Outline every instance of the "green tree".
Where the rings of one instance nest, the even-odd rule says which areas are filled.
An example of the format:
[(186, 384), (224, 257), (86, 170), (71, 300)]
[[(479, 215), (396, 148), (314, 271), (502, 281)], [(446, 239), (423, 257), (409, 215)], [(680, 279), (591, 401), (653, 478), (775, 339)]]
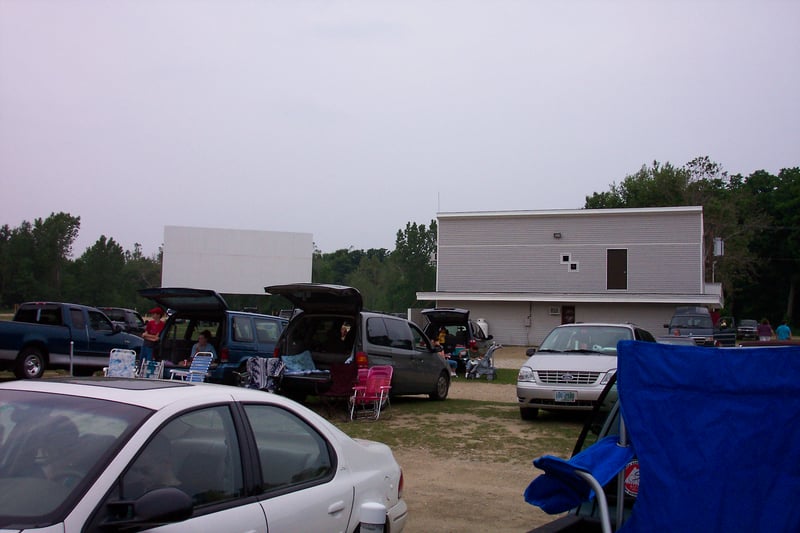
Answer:
[(398, 230), (396, 237), (395, 249), (390, 256), (390, 263), (396, 267), (397, 277), (394, 281), (391, 298), (394, 310), (400, 311), (417, 304), (416, 292), (433, 290), (435, 288), (436, 270), (434, 257), (437, 249), (438, 229), (436, 220), (432, 220), (428, 228), (423, 224), (407, 223), (404, 230)]
[(131, 300), (131, 294), (125, 294), (125, 290), (129, 285), (124, 277), (125, 255), (123, 248), (112, 238), (106, 238), (103, 234), (76, 262), (76, 272), (78, 281), (76, 285), (77, 295), (81, 302), (97, 306), (126, 306)]
[(53, 213), (46, 219), (37, 218), (34, 221), (31, 233), (34, 241), (34, 257), (36, 261), (34, 265), (34, 274), (41, 289), (42, 299), (61, 299), (62, 275), (64, 267), (71, 259), (73, 244), (78, 235), (80, 224), (80, 217), (73, 217), (65, 212)]

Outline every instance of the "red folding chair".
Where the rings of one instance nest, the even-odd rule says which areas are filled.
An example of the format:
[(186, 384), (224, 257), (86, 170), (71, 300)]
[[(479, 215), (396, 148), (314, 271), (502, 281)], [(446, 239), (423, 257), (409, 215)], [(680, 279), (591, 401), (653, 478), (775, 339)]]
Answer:
[(379, 420), (382, 408), (390, 409), (389, 393), (391, 389), (391, 381), (393, 373), (393, 367), (389, 365), (377, 366), (369, 368), (365, 385), (360, 382), (354, 386), (352, 395), (350, 399), (350, 420), (361, 419)]

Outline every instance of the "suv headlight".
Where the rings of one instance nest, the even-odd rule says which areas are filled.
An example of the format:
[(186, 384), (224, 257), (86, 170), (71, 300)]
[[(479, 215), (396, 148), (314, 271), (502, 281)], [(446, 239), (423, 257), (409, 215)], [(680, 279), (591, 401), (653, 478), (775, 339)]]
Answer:
[(534, 376), (532, 368), (525, 366), (523, 366), (520, 370), (518, 374), (518, 381), (534, 381)]
[(611, 369), (606, 373), (601, 382), (602, 386), (608, 383), (611, 378), (615, 375), (616, 371), (616, 369)]

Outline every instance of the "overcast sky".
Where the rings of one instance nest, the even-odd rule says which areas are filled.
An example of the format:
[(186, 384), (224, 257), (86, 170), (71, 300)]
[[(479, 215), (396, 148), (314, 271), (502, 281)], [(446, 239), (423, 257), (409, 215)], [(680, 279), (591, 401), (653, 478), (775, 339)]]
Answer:
[(166, 225), (306, 232), (324, 253), (341, 248), (393, 248), (397, 230), (410, 221), (427, 225), (440, 212), (582, 208), (585, 198), (656, 160), (680, 165), (705, 154), (732, 174), (800, 166), (800, 1), (649, 1), (493, 0), (470, 1), (142, 0), (0, 0), (0, 223), (13, 227), (60, 210), (82, 218), (74, 252), (77, 258), (103, 234), (130, 250), (139, 241), (147, 255), (157, 252)]

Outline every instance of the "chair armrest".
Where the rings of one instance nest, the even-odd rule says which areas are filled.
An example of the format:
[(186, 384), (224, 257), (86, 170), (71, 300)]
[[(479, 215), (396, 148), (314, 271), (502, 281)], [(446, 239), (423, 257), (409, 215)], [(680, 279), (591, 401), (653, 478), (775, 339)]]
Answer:
[(595, 479), (600, 487), (606, 485), (634, 456), (633, 446), (621, 446), (618, 442), (618, 436), (614, 435), (604, 438), (568, 460), (551, 456), (544, 456), (534, 460), (534, 465), (546, 472), (534, 479), (525, 490), (525, 501), (539, 507), (549, 514), (565, 512), (594, 497), (595, 491), (582, 473), (588, 473)]

